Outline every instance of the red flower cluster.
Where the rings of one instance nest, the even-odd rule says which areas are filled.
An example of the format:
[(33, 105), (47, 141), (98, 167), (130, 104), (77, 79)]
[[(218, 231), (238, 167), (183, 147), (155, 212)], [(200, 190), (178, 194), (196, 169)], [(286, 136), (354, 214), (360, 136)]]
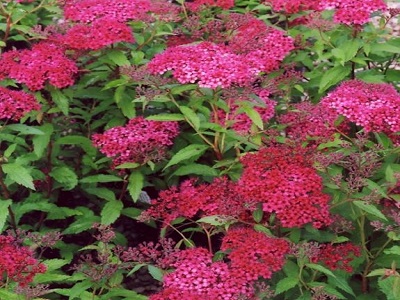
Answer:
[(149, 300), (177, 300), (186, 299), (195, 300), (199, 299), (206, 300), (227, 300), (236, 299), (240, 296), (245, 296), (249, 297), (253, 296), (254, 291), (246, 279), (234, 271), (230, 270), (229, 265), (223, 262), (213, 262), (211, 254), (206, 250), (202, 248), (194, 248), (181, 251), (179, 260), (172, 266), (176, 268), (173, 272), (164, 276), (164, 291), (150, 297)]
[(354, 270), (350, 264), (355, 257), (360, 257), (361, 253), (360, 247), (349, 243), (345, 243), (343, 244), (333, 245), (329, 244), (321, 245), (318, 255), (310, 258), (311, 262), (316, 263), (323, 262), (330, 270), (343, 270), (350, 273)]
[(318, 11), (320, 7), (319, 2), (320, 4), (320, 0), (269, 0), (264, 2), (271, 5), (273, 10), (275, 11), (279, 11), (283, 12), (287, 14), (295, 14), (300, 12), (303, 11), (309, 10)]
[(151, 219), (162, 219), (164, 224), (168, 224), (175, 219), (179, 217), (192, 218), (200, 212), (204, 215), (209, 216), (217, 215), (241, 218), (245, 218), (248, 214), (249, 210), (255, 210), (255, 202), (251, 200), (247, 201), (238, 195), (232, 192), (235, 188), (236, 184), (225, 177), (221, 178), (217, 178), (210, 184), (204, 184), (196, 185), (194, 180), (186, 180), (178, 187), (172, 187), (168, 190), (160, 191), (158, 199), (152, 201), (152, 206), (141, 214), (140, 221), (147, 221)]
[(280, 270), (285, 263), (285, 256), (290, 250), (289, 244), (286, 240), (282, 239), (268, 237), (264, 233), (258, 232), (251, 228), (247, 227), (248, 228), (236, 228), (228, 230), (222, 241), (221, 250), (228, 252), (228, 256), (231, 268), (236, 270), (239, 274), (243, 274), (249, 282), (254, 281), (261, 277), (268, 279), (272, 277), (272, 274)]
[(321, 178), (312, 167), (307, 154), (304, 149), (285, 146), (272, 146), (270, 147), (261, 149), (255, 153), (248, 153), (241, 159), (244, 169), (237, 186), (237, 191), (244, 199), (259, 202), (263, 204), (263, 211), (270, 213), (275, 213), (278, 219), (284, 227), (300, 227), (308, 223), (312, 223), (315, 228), (319, 228), (325, 225), (329, 225), (331, 221), (329, 213), (329, 196), (322, 192), (323, 187)]
[(68, 0), (64, 8), (64, 17), (68, 20), (83, 22), (92, 22), (97, 19), (108, 17), (120, 22), (125, 22), (129, 20), (139, 20), (151, 9), (151, 2), (148, 0), (115, 0), (111, 1), (107, 0)]
[(186, 2), (185, 4), (188, 8), (188, 9), (192, 11), (196, 11), (200, 10), (203, 6), (212, 7), (219, 7), (227, 10), (228, 9), (234, 6), (234, 0), (195, 0), (191, 2)]
[(0, 274), (6, 274), (8, 279), (17, 282), (21, 286), (25, 286), (31, 282), (36, 274), (40, 273), (44, 273), (46, 270), (46, 266), (40, 263), (33, 257), (33, 253), (30, 249), (26, 247), (18, 246), (14, 238), (10, 236), (6, 236), (0, 235)]
[(337, 132), (335, 122), (339, 115), (335, 110), (320, 104), (314, 105), (308, 102), (299, 103), (293, 104), (293, 110), (290, 111), (278, 117), (279, 123), (286, 125), (286, 133), (289, 138), (296, 141), (301, 142), (308, 140), (314, 140), (317, 144), (325, 142), (331, 139), (333, 134)]
[(41, 107), (33, 95), (26, 93), (22, 91), (16, 91), (8, 89), (4, 87), (0, 87), (0, 119), (10, 119), (15, 121), (19, 121), (23, 116), (31, 111), (36, 110), (40, 110)]
[(349, 80), (344, 82), (332, 92), (322, 99), (321, 104), (333, 109), (339, 114), (343, 115), (350, 121), (355, 123), (360, 126), (363, 126), (366, 132), (379, 132), (392, 133), (400, 131), (400, 95), (392, 85), (386, 84), (367, 83), (359, 80)]
[(127, 25), (111, 18), (104, 17), (104, 18), (94, 20), (91, 24), (79, 24), (75, 25), (67, 31), (65, 35), (61, 37), (61, 43), (65, 44), (66, 47), (73, 49), (97, 50), (117, 42), (129, 42), (133, 43), (134, 39), (131, 28)]
[(134, 162), (142, 164), (152, 160), (159, 160), (165, 157), (167, 147), (173, 145), (173, 140), (179, 133), (178, 122), (162, 122), (146, 120), (142, 117), (137, 117), (132, 119), (124, 126), (120, 126), (109, 129), (102, 134), (93, 134), (92, 139), (94, 146), (100, 148), (100, 151), (108, 157), (112, 158), (114, 166), (129, 162)]
[(182, 84), (189, 83), (198, 83), (200, 87), (210, 88), (214, 89), (218, 87), (227, 88), (234, 84), (243, 86), (250, 82), (254, 75), (251, 71), (247, 63), (239, 56), (231, 52), (228, 48), (208, 42), (201, 42), (203, 43), (172, 47), (162, 53), (155, 56), (148, 65), (149, 71), (154, 74), (162, 74), (168, 71), (172, 71), (173, 76)]
[(63, 88), (74, 84), (74, 75), (79, 71), (74, 62), (66, 57), (64, 53), (64, 49), (54, 44), (45, 42), (41, 42), (33, 46), (31, 50), (26, 49), (18, 51), (9, 51), (3, 54), (0, 58), (0, 80), (8, 77), (15, 80), (19, 83), (26, 84), (30, 90), (35, 91), (43, 89), (47, 81), (52, 85), (58, 88)]
[(386, 3), (382, 0), (322, 0), (320, 4), (322, 9), (336, 9), (334, 16), (334, 22), (341, 23), (349, 25), (362, 25), (368, 22), (372, 13), (381, 10), (387, 9)]

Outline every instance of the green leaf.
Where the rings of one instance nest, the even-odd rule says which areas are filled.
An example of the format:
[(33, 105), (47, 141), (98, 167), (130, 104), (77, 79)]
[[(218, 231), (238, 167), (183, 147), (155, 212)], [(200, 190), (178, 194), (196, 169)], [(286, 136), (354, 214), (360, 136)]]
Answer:
[(264, 233), (270, 236), (272, 236), (273, 235), (270, 229), (260, 224), (255, 224), (254, 226), (254, 230), (256, 230), (256, 231)]
[(138, 199), (143, 188), (144, 184), (144, 177), (142, 173), (138, 170), (136, 170), (131, 173), (128, 180), (128, 191), (135, 203)]
[(328, 283), (329, 281), (330, 285), (338, 288), (342, 290), (355, 297), (357, 296), (354, 293), (354, 292), (348, 282), (348, 279), (341, 277), (338, 275), (335, 277), (329, 277), (328, 279)]
[(299, 278), (297, 277), (288, 277), (279, 281), (276, 286), (275, 291), (275, 296), (280, 294), (293, 288), (299, 283)]
[(365, 203), (366, 202), (362, 201), (356, 200), (358, 201), (353, 201), (354, 205), (355, 205), (362, 210), (369, 214), (379, 218), (380, 219), (387, 221), (387, 219), (385, 215), (377, 208), (374, 205)]
[(386, 295), (387, 299), (388, 300), (396, 300), (400, 299), (400, 277), (394, 276), (390, 276), (389, 278), (383, 279), (378, 280), (378, 285), (380, 290)]
[(106, 300), (111, 299), (121, 299), (120, 297), (125, 297), (122, 299), (136, 300), (146, 300), (149, 298), (148, 297), (138, 294), (135, 292), (130, 290), (119, 288), (115, 288), (113, 287), (110, 291), (102, 296), (102, 299)]
[(366, 181), (368, 187), (371, 191), (375, 191), (377, 192), (383, 197), (387, 199), (389, 198), (385, 191), (383, 190), (382, 186), (381, 186), (375, 182), (369, 179), (364, 180)]
[(56, 274), (47, 272), (43, 274), (39, 274), (35, 275), (34, 279), (34, 283), (38, 284), (41, 283), (60, 282), (64, 283), (72, 278), (70, 277), (72, 276), (60, 274)]
[(48, 174), (59, 183), (62, 184), (63, 190), (72, 190), (78, 183), (78, 178), (74, 171), (69, 168), (65, 166), (60, 166), (62, 167), (54, 167), (50, 173)]
[(73, 300), (77, 298), (79, 299), (83, 299), (80, 297), (82, 293), (90, 288), (93, 284), (90, 280), (86, 280), (76, 283), (69, 291), (69, 300)]
[(319, 90), (318, 93), (321, 94), (331, 87), (332, 86), (338, 83), (344, 79), (344, 78), (350, 74), (351, 70), (352, 69), (348, 66), (336, 66), (323, 73), (319, 86)]
[(2, 164), (1, 166), (5, 174), (7, 174), (9, 178), (10, 179), (18, 184), (22, 185), (33, 190), (35, 190), (34, 184), (33, 183), (33, 179), (28, 169), (16, 163), (5, 163), (7, 164)]
[(44, 134), (42, 135), (38, 135), (34, 136), (32, 140), (34, 147), (34, 152), (38, 158), (42, 157), (42, 156), (44, 152), (47, 148), (50, 141), (50, 139), (54, 129), (52, 124), (47, 123), (39, 127), (40, 129)]
[(121, 201), (115, 200), (114, 201), (110, 201), (106, 203), (101, 212), (101, 224), (108, 225), (112, 224), (113, 223), (118, 219), (121, 214), (123, 208), (123, 204)]
[(8, 199), (9, 200), (1, 200), (0, 198), (0, 233), (3, 232), (3, 229), (6, 221), (9, 214), (8, 208), (12, 203), (12, 201)]
[(188, 121), (195, 130), (198, 130), (200, 127), (200, 120), (196, 113), (190, 108), (185, 106), (181, 106), (179, 107), (184, 116), (186, 117)]
[(394, 175), (394, 172), (391, 166), (389, 165), (388, 164), (385, 170), (385, 177), (386, 181), (392, 183), (396, 183), (396, 179)]
[(231, 224), (234, 222), (232, 219), (217, 215), (213, 215), (215, 216), (207, 216), (202, 218), (197, 221), (199, 223), (206, 223), (215, 226), (220, 226), (224, 225)]
[(384, 250), (385, 255), (386, 254), (389, 254), (400, 255), (400, 246), (391, 246), (393, 247)]
[(7, 125), (6, 128), (13, 131), (16, 131), (23, 135), (44, 135), (44, 133), (42, 130), (38, 129), (35, 127), (22, 124), (9, 124), (11, 125)]
[(180, 162), (188, 159), (202, 154), (208, 149), (207, 145), (196, 144), (192, 144), (180, 150), (175, 154), (164, 168), (164, 170), (169, 167), (179, 163)]
[(117, 65), (120, 66), (129, 66), (130, 64), (130, 63), (126, 56), (122, 51), (113, 49), (114, 50), (108, 50), (107, 53), (107, 57)]
[(148, 265), (148, 270), (152, 277), (157, 280), (161, 282), (162, 282), (163, 277), (164, 275), (162, 269), (156, 267), (152, 265)]
[(56, 144), (67, 145), (77, 145), (81, 147), (87, 154), (92, 156), (96, 154), (96, 148), (92, 145), (92, 141), (86, 137), (82, 136), (74, 135), (69, 135), (71, 136), (67, 136), (59, 138), (56, 142)]
[(241, 105), (241, 108), (257, 127), (262, 130), (264, 129), (264, 126), (263, 121), (259, 113), (252, 107), (245, 102), (244, 101)]
[[(381, 52), (386, 52), (398, 54), (400, 53), (400, 47), (393, 45), (389, 45), (391, 44), (384, 42), (386, 43), (376, 43), (371, 45), (371, 52), (377, 54)], [(365, 47), (364, 48), (365, 50)]]
[(86, 192), (90, 194), (94, 195), (101, 199), (103, 199), (109, 201), (115, 201), (116, 199), (115, 193), (111, 190), (107, 188), (102, 188), (98, 187), (96, 188), (86, 188), (85, 191)]
[(174, 95), (179, 95), (186, 91), (193, 90), (197, 88), (198, 87), (197, 84), (186, 84), (182, 85), (179, 85), (172, 88), (171, 89), (171, 93)]
[(47, 267), (47, 272), (57, 270), (61, 268), (63, 266), (69, 263), (70, 263), (70, 261), (65, 259), (47, 259), (49, 260), (45, 260), (44, 263)]
[(193, 163), (194, 164), (185, 165), (178, 168), (173, 174), (173, 175), (177, 176), (192, 175), (196, 175), (205, 176), (216, 177), (218, 176), (218, 172), (213, 168), (206, 165), (199, 164)]
[(378, 276), (382, 276), (386, 274), (386, 269), (382, 268), (380, 269), (376, 269), (370, 272), (367, 276), (368, 277)]
[(94, 175), (85, 177), (80, 180), (81, 183), (99, 183), (114, 182), (118, 182), (123, 181), (121, 178), (114, 175), (110, 175), (100, 174), (98, 175)]
[(124, 163), (115, 167), (115, 169), (134, 169), (140, 166), (140, 164), (139, 163), (135, 163), (127, 162), (128, 163)]
[(69, 111), (69, 100), (66, 95), (62, 93), (59, 89), (51, 88), (50, 90), (50, 94), (53, 101), (60, 110), (64, 115), (68, 115)]
[(160, 121), (181, 121), (185, 120), (185, 117), (181, 114), (160, 114), (156, 115), (153, 115), (149, 116), (146, 118), (147, 120)]
[(257, 224), (258, 223), (262, 220), (262, 219), (264, 215), (263, 209), (259, 208), (257, 209), (253, 212), (253, 218)]
[(336, 277), (333, 272), (326, 268), (322, 266), (317, 264), (307, 263), (308, 264), (304, 264), (308, 267), (314, 270), (316, 270), (327, 275), (329, 275), (333, 277)]

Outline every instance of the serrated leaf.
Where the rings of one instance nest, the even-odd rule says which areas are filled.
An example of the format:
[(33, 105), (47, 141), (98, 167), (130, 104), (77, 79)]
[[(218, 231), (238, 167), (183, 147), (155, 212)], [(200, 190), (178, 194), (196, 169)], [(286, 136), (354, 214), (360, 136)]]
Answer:
[(65, 282), (72, 278), (68, 275), (49, 273), (45, 273), (43, 274), (39, 274), (35, 275), (34, 279), (34, 283), (38, 284), (41, 283), (60, 282)]
[(81, 183), (98, 183), (115, 182), (119, 182), (123, 180), (119, 177), (112, 175), (98, 174), (100, 175), (94, 175), (85, 177), (80, 180)]
[(389, 198), (385, 191), (384, 190), (380, 185), (373, 181), (369, 179), (364, 180), (366, 181), (368, 187), (371, 191), (375, 191), (377, 192), (383, 197), (387, 199)]
[(32, 140), (34, 147), (34, 152), (38, 158), (42, 157), (42, 156), (44, 152), (47, 148), (50, 141), (50, 139), (54, 129), (52, 124), (47, 123), (38, 128), (45, 134), (41, 135), (38, 135), (34, 136)]
[(88, 155), (95, 155), (97, 150), (96, 149), (92, 144), (92, 141), (86, 137), (82, 136), (74, 135), (69, 135), (71, 136), (67, 136), (59, 138), (56, 142), (56, 144), (69, 145), (77, 145), (81, 147)]
[(12, 201), (8, 199), (9, 200), (1, 200), (0, 198), (0, 233), (2, 232), (6, 221), (9, 214), (8, 208), (12, 203)]
[(62, 93), (59, 89), (51, 88), (50, 91), (51, 98), (56, 105), (64, 115), (68, 115), (69, 111), (69, 100), (66, 95)]
[(263, 121), (260, 115), (254, 108), (250, 106), (246, 103), (241, 104), (241, 108), (245, 113), (258, 128), (262, 130), (264, 129), (264, 126)]
[(137, 201), (143, 188), (144, 184), (144, 177), (142, 173), (138, 170), (136, 170), (131, 173), (128, 179), (128, 189), (129, 193), (135, 203)]
[(317, 264), (307, 263), (306, 266), (314, 270), (316, 270), (327, 275), (334, 277), (336, 277), (336, 275), (331, 271), (325, 267), (322, 266)]
[(196, 175), (205, 176), (216, 177), (218, 176), (218, 172), (213, 168), (206, 165), (198, 164), (192, 163), (194, 164), (191, 164), (179, 167), (173, 174), (173, 175), (177, 176), (192, 175)]
[(356, 297), (353, 290), (350, 286), (347, 279), (344, 278), (339, 276), (333, 277), (329, 277), (329, 279), (328, 280), (331, 285), (336, 287), (342, 290), (355, 297)]
[(387, 219), (386, 217), (378, 208), (371, 204), (368, 204), (363, 201), (362, 201), (356, 200), (358, 201), (353, 201), (354, 206), (355, 205), (362, 210), (369, 214), (379, 218), (380, 219), (387, 221)]
[(185, 84), (183, 85), (179, 85), (172, 88), (171, 89), (171, 94), (176, 95), (182, 94), (183, 92), (196, 89), (198, 86), (195, 84)]
[(120, 66), (129, 66), (130, 64), (130, 63), (126, 56), (122, 51), (113, 49), (114, 50), (109, 50), (107, 53), (107, 57), (117, 65)]
[(400, 246), (391, 246), (393, 247), (384, 250), (385, 255), (386, 254), (389, 254), (400, 255)]
[(116, 199), (115, 193), (111, 190), (106, 188), (86, 188), (85, 191), (90, 194), (97, 196), (99, 198), (109, 201), (115, 201)]
[(256, 223), (259, 223), (262, 219), (264, 215), (263, 209), (259, 208), (257, 209), (253, 212), (253, 218)]
[(9, 179), (10, 179), (16, 183), (24, 186), (33, 190), (35, 190), (34, 184), (33, 183), (33, 179), (28, 170), (28, 169), (16, 163), (8, 163), (0, 165), (2, 168), (4, 173), (8, 175)]
[(90, 280), (84, 280), (86, 281), (79, 282), (74, 285), (69, 291), (69, 300), (73, 300), (77, 298), (82, 299), (81, 297), (80, 297), (83, 292), (90, 288), (93, 284)]
[(156, 267), (152, 265), (148, 265), (148, 270), (151, 276), (155, 279), (161, 282), (162, 282), (163, 276), (164, 276), (163, 271), (159, 268)]
[(188, 159), (202, 154), (208, 149), (207, 145), (196, 144), (192, 144), (180, 150), (172, 157), (168, 163), (164, 168), (164, 170), (169, 167), (179, 163), (180, 162)]
[(380, 290), (386, 295), (387, 299), (388, 300), (396, 300), (400, 299), (400, 277), (390, 276), (389, 278), (383, 279), (378, 280), (378, 285)]
[(78, 183), (78, 178), (74, 171), (69, 168), (65, 166), (60, 166), (62, 167), (54, 167), (50, 173), (49, 174), (51, 177), (63, 186), (63, 190), (72, 190)]
[(226, 218), (218, 215), (213, 215), (215, 216), (207, 216), (202, 218), (197, 221), (199, 223), (206, 223), (215, 226), (220, 226), (224, 225), (231, 224), (234, 222), (230, 218)]
[(13, 131), (16, 131), (23, 135), (44, 135), (44, 132), (41, 130), (35, 127), (26, 125), (24, 124), (11, 124), (6, 126), (6, 128)]
[(382, 276), (386, 274), (386, 269), (382, 268), (380, 269), (376, 269), (370, 272), (367, 276), (368, 277), (378, 276)]
[(61, 259), (48, 259), (43, 262), (47, 267), (47, 272), (55, 270), (57, 270), (63, 266), (71, 262), (69, 260)]
[(121, 214), (123, 208), (123, 204), (121, 201), (115, 200), (113, 201), (108, 201), (104, 206), (101, 212), (101, 224), (108, 225), (112, 224), (113, 223), (118, 219)]
[(160, 121), (181, 121), (185, 120), (185, 117), (181, 114), (159, 114), (157, 115), (153, 115), (146, 117), (147, 120)]
[(200, 120), (196, 113), (190, 108), (185, 106), (180, 106), (179, 108), (188, 121), (195, 130), (198, 130), (200, 127)]
[(338, 83), (351, 73), (351, 69), (349, 66), (336, 66), (332, 68), (323, 73), (319, 86), (319, 90), (318, 93), (320, 94), (324, 92), (332, 86)]
[(297, 277), (288, 277), (279, 281), (276, 286), (275, 291), (275, 295), (278, 295), (295, 287), (299, 282), (299, 278)]

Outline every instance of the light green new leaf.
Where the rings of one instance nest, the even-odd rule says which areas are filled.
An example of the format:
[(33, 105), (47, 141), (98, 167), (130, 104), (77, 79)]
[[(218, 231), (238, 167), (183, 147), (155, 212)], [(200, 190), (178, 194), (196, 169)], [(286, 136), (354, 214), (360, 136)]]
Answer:
[(200, 128), (200, 119), (197, 115), (191, 108), (185, 106), (181, 106), (179, 107), (184, 116), (185, 116), (190, 123), (193, 128), (197, 130)]
[(167, 168), (180, 162), (188, 159), (202, 154), (208, 149), (207, 145), (196, 144), (192, 144), (182, 149), (175, 154), (164, 168), (164, 170)]
[(50, 173), (49, 174), (51, 177), (59, 183), (63, 185), (63, 190), (72, 190), (78, 183), (78, 178), (74, 171), (71, 169), (65, 166), (60, 166), (62, 167), (54, 167)]
[(153, 115), (149, 116), (146, 118), (147, 120), (160, 121), (181, 121), (185, 120), (185, 117), (181, 114), (160, 114), (156, 115)]
[(136, 170), (131, 173), (128, 179), (128, 191), (135, 203), (138, 199), (143, 188), (144, 184), (144, 177), (142, 173), (140, 171)]
[(369, 214), (379, 218), (380, 219), (387, 221), (387, 219), (386, 217), (378, 208), (371, 204), (368, 204), (363, 201), (356, 200), (358, 201), (353, 201), (352, 203), (362, 210)]
[(38, 128), (45, 134), (41, 135), (38, 135), (34, 136), (32, 140), (34, 148), (34, 152), (38, 158), (42, 157), (42, 156), (44, 152), (47, 148), (50, 141), (50, 139), (54, 129), (52, 124), (47, 123)]
[(278, 295), (284, 292), (289, 290), (294, 287), (299, 283), (299, 278), (297, 277), (288, 277), (281, 280), (277, 283), (275, 291), (275, 295)]
[(28, 169), (18, 164), (14, 163), (9, 163), (5, 164), (2, 164), (2, 168), (5, 174), (7, 174), (9, 178), (10, 179), (17, 183), (33, 190), (35, 190), (34, 184), (33, 183), (33, 179)]
[(9, 214), (8, 209), (8, 208), (12, 203), (12, 201), (10, 200), (0, 200), (0, 233), (2, 232), (7, 218)]
[(110, 201), (105, 204), (101, 212), (101, 224), (108, 225), (109, 225), (115, 222), (121, 214), (123, 207), (123, 203), (120, 201), (116, 200), (114, 201)]
[(351, 70), (352, 69), (348, 66), (343, 66), (339, 65), (332, 68), (326, 71), (322, 76), (319, 86), (319, 94), (321, 94), (331, 87), (332, 86), (338, 83), (344, 79), (344, 78), (350, 74)]

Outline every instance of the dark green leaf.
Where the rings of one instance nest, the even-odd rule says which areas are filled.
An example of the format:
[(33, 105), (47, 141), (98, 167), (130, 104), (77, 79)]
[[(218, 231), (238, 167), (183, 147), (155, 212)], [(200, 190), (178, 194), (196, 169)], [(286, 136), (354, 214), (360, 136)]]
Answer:
[(9, 178), (10, 179), (18, 184), (22, 185), (33, 190), (35, 190), (35, 189), (32, 176), (30, 175), (30, 171), (26, 168), (16, 163), (5, 163), (7, 164), (2, 164), (1, 166), (5, 174), (7, 174)]
[(207, 150), (209, 146), (205, 145), (197, 144), (192, 144), (178, 151), (171, 159), (165, 167), (164, 169), (179, 163), (180, 162), (186, 160), (195, 156), (201, 155), (203, 153)]
[(119, 217), (123, 208), (123, 204), (121, 201), (115, 200), (114, 201), (110, 201), (105, 204), (101, 212), (101, 224), (108, 225), (109, 225), (115, 222)]

